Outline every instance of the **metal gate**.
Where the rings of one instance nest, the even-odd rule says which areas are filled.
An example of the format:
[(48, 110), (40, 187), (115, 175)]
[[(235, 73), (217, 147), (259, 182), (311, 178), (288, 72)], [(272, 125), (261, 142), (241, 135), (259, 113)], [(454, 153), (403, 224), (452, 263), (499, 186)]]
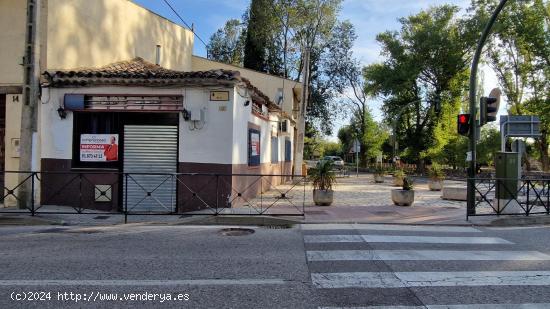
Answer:
[(124, 206), (128, 212), (176, 212), (176, 179), (172, 175), (177, 173), (178, 143), (178, 126), (128, 125), (124, 125), (124, 135), (123, 172), (128, 175), (125, 179), (124, 196)]

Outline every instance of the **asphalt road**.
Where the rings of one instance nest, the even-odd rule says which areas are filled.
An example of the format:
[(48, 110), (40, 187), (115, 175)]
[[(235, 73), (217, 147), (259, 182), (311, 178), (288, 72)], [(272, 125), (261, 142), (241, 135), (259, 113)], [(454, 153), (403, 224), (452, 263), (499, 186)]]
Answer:
[(288, 229), (253, 228), (255, 233), (243, 236), (223, 236), (219, 227), (154, 226), (131, 224), (107, 227), (0, 227), (0, 308), (352, 308), (466, 308), (550, 308), (550, 227), (486, 229), (463, 227), (427, 227), (360, 225), (310, 225)]

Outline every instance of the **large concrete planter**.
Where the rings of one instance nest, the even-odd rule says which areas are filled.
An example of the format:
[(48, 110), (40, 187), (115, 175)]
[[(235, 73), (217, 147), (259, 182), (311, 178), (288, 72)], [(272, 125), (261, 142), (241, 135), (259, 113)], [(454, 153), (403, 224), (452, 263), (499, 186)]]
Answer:
[(376, 175), (375, 173), (374, 178), (375, 183), (383, 183), (384, 181), (384, 175)]
[(333, 190), (318, 190), (314, 189), (313, 192), (313, 198), (315, 205), (320, 206), (330, 206), (333, 202)]
[(439, 179), (430, 179), (428, 183), (429, 190), (432, 191), (441, 191), (443, 188), (443, 180)]
[(391, 197), (394, 204), (398, 206), (412, 206), (414, 202), (414, 190), (409, 190), (395, 189), (391, 191)]
[(393, 185), (397, 187), (402, 187), (403, 185), (403, 181), (404, 177), (398, 177), (394, 176), (393, 179)]

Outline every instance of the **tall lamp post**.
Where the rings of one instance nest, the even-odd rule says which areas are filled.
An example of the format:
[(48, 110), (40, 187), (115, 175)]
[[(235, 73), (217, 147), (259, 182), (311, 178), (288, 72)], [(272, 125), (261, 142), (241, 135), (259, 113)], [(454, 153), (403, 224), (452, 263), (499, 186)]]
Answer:
[(477, 73), (479, 61), (481, 56), (482, 50), (489, 34), (498, 16), (508, 1), (509, 0), (501, 0), (484, 29), (477, 46), (472, 63), (469, 85), (469, 107), (471, 120), (470, 123), (469, 142), (470, 162), (468, 171), (467, 194), (467, 215), (475, 215), (475, 188), (476, 166), (476, 140), (477, 132), (476, 108), (477, 104), (476, 99)]

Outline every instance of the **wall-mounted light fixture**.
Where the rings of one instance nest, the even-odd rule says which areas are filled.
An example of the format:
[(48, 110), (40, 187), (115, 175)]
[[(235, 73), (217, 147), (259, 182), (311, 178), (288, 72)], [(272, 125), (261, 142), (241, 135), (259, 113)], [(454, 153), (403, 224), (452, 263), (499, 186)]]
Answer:
[(59, 107), (57, 110), (58, 114), (61, 119), (65, 119), (67, 115), (67, 113), (63, 107)]
[(183, 117), (185, 121), (189, 121), (191, 117), (190, 113), (187, 109), (183, 109), (182, 114)]

